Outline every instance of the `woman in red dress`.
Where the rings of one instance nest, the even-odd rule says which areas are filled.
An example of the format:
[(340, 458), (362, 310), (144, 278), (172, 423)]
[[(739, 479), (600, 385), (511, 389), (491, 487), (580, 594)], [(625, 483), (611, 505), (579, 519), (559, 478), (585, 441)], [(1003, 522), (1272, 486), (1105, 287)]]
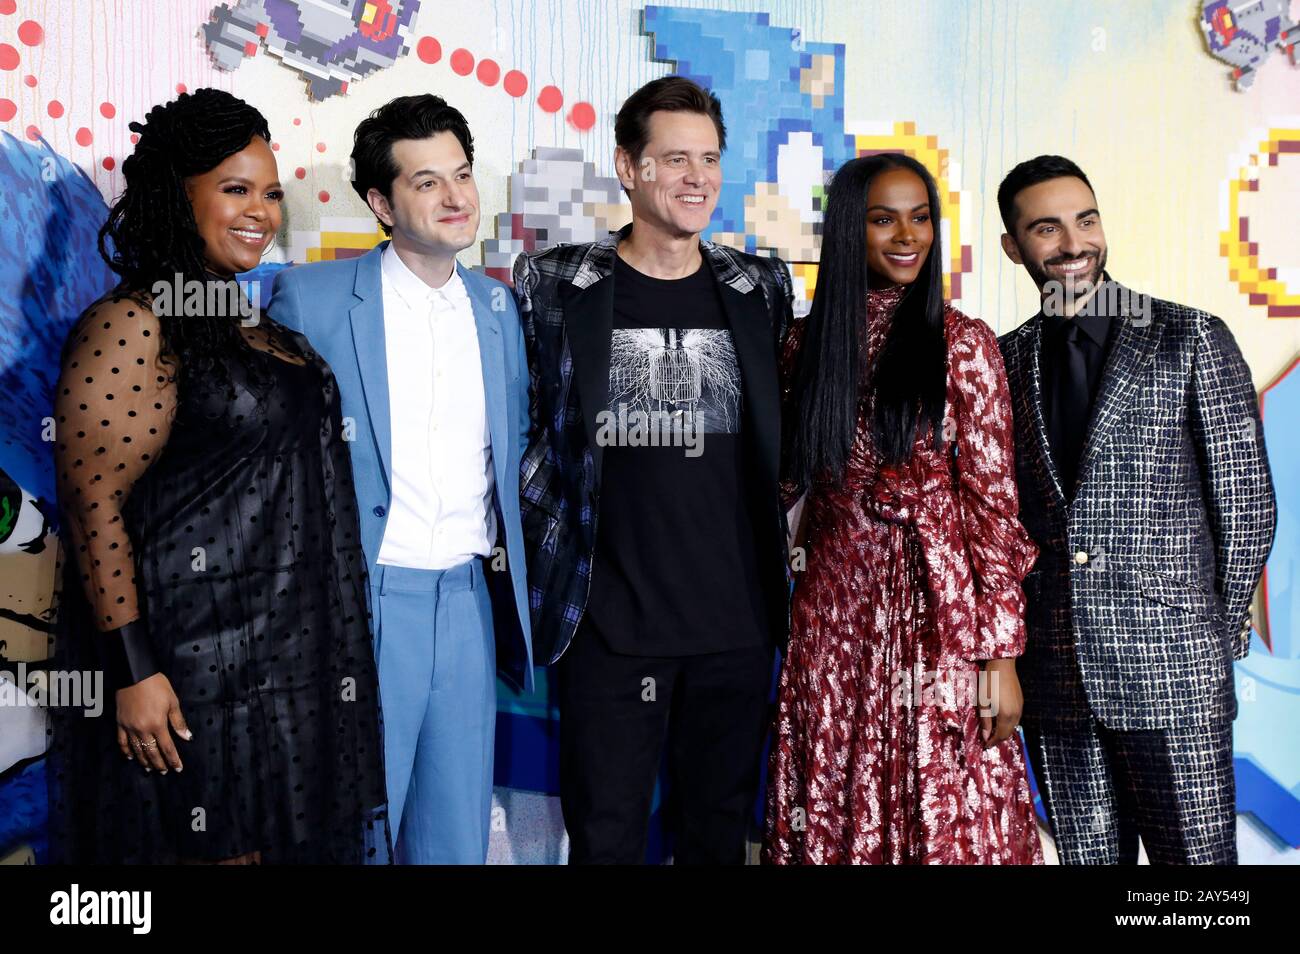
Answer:
[(810, 315), (792, 327), (782, 359), (787, 432), (784, 447), (787, 504), (807, 491), (803, 510), (806, 568), (797, 579), (770, 768), (764, 860), (771, 863), (995, 864), (1043, 862), (1016, 725), (1022, 702), (1014, 664), (1024, 645), (1022, 581), (1037, 553), (1018, 520), (1010, 400), (994, 331), (943, 302), (939, 194), (925, 167), (903, 155), (885, 154), (851, 160), (838, 172), (829, 190), (818, 282)]

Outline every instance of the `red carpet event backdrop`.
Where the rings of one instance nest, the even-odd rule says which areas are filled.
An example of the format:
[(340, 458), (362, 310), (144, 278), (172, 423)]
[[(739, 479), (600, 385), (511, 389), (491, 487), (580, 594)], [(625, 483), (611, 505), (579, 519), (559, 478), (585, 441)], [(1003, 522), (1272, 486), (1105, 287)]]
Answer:
[[(49, 425), (59, 348), (78, 312), (115, 282), (96, 250), (96, 233), (123, 182), (119, 167), (136, 140), (127, 124), (183, 91), (215, 86), (247, 100), (267, 116), (286, 197), (285, 224), (256, 278), (265, 304), (275, 271), (295, 264), (358, 256), (385, 237), (347, 181), (352, 130), (368, 112), (395, 96), (433, 91), (464, 112), (476, 136), (475, 174), (484, 207), (478, 243), (461, 261), (507, 282), (519, 253), (604, 238), (631, 218), (613, 168), (613, 117), (625, 96), (649, 79), (676, 72), (717, 93), (729, 131), (720, 198), (705, 238), (790, 264), (798, 313), (806, 312), (816, 286), (826, 177), (851, 157), (903, 152), (928, 167), (941, 189), (945, 292), (961, 309), (1005, 334), (1037, 311), (1037, 291), (1000, 252), (996, 184), (1015, 162), (1043, 153), (1067, 154), (1087, 170), (1107, 216), (1111, 272), (1130, 288), (1204, 308), (1228, 322), (1259, 389), (1279, 505), (1278, 535), (1256, 605), (1250, 655), (1236, 664), (1239, 713), (1234, 729), (1241, 861), (1297, 863), (1300, 840), (1300, 431), (1300, 249), (1294, 237), (1300, 217), (1300, 0), (1231, 4), (1221, 0), (824, 0), (716, 0), (645, 6), (628, 0), (297, 0), (0, 0), (0, 369), (5, 397), (0, 444), (0, 863), (42, 863), (47, 857), (44, 781), (46, 666), (61, 577)], [(554, 686), (540, 669), (536, 691), (523, 696), (500, 686), (490, 862), (563, 862), (568, 849), (558, 804)]]

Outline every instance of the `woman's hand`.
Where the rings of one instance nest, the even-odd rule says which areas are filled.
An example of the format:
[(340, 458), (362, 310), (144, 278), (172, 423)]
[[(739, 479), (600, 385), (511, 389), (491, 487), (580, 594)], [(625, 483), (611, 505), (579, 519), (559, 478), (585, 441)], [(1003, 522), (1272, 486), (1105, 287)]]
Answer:
[(983, 743), (986, 749), (1001, 743), (1012, 736), (1019, 724), (1023, 708), (1023, 697), (1016, 672), (1014, 658), (987, 660), (984, 664), (987, 697), (991, 708), (981, 710), (980, 718)]
[(179, 708), (179, 702), (167, 677), (160, 672), (116, 692), (117, 738), (119, 748), (128, 759), (138, 758), (145, 771), (155, 769), (166, 775), (169, 767), (182, 772), (182, 762), (171, 737), (173, 731), (180, 738), (190, 742), (192, 735)]

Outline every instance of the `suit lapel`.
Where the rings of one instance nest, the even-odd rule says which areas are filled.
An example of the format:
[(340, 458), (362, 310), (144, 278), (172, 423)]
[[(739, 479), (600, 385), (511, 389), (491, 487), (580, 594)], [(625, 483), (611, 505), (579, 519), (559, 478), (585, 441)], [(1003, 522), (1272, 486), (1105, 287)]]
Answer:
[(565, 325), (573, 367), (573, 377), (578, 389), (579, 406), (593, 460), (595, 487), (599, 488), (604, 450), (597, 440), (596, 415), (607, 409), (613, 309), (613, 277), (607, 276), (584, 288), (565, 282), (560, 287)]
[(725, 315), (729, 324), (742, 379), (746, 425), (753, 436), (755, 449), (764, 468), (763, 476), (769, 487), (776, 487), (779, 475), (780, 437), (779, 389), (771, 323), (763, 293), (751, 285), (751, 292), (745, 293), (720, 280), (718, 286)]
[(1062, 507), (1066, 502), (1056, 464), (1052, 456), (1043, 411), (1042, 397), (1041, 354), (1044, 319), (1041, 312), (1032, 319), (1031, 333), (1027, 339), (1028, 355), (1023, 355), (1019, 363), (1023, 368), (1027, 363), (1028, 371), (1026, 385), (1015, 390), (1020, 399), (1019, 414), (1030, 423), (1034, 444), (1039, 460), (1055, 498)]
[(1118, 326), (1105, 366), (1096, 401), (1085, 438), (1078, 471), (1078, 486), (1082, 487), (1097, 461), (1109, 435), (1134, 398), (1144, 371), (1152, 359), (1161, 336), (1162, 325), (1149, 319), (1144, 322), (1135, 321), (1129, 315), (1127, 305), (1130, 294), (1119, 288), (1118, 300), (1125, 304), (1120, 314), (1115, 316)]
[(505, 467), (510, 458), (504, 354), (500, 324), (491, 304), (491, 290), (483, 285), (474, 274), (465, 269), (457, 263), (457, 268), (468, 292), (474, 317), (479, 348), (482, 377), (496, 485), (499, 489), (505, 486)]
[(349, 312), (353, 342), (368, 416), (387, 490), (391, 496), (391, 428), (381, 274), (381, 254), (388, 243), (383, 243), (358, 260), (354, 291), (358, 299)]

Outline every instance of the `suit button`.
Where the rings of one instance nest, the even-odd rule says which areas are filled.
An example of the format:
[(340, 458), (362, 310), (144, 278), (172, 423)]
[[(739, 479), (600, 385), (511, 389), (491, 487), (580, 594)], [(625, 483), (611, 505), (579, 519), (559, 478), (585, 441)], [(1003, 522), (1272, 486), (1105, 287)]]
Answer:
[(1082, 565), (1087, 563), (1089, 559), (1089, 555), (1086, 551), (1080, 550), (1075, 552), (1074, 557), (1075, 563)]
[(385, 507), (381, 505), (378, 505), (373, 508), (373, 512), (376, 517), (384, 517), (386, 513)]

